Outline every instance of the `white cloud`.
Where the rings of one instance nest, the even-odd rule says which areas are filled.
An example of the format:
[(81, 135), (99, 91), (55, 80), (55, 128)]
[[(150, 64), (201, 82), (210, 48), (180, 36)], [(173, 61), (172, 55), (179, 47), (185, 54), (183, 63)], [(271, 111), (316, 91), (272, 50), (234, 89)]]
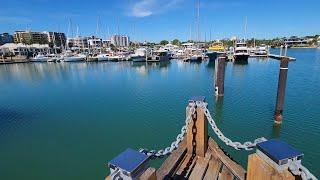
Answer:
[(131, 11), (131, 15), (137, 17), (145, 17), (164, 12), (170, 9), (175, 7), (178, 3), (182, 2), (184, 0), (141, 0), (133, 4)]

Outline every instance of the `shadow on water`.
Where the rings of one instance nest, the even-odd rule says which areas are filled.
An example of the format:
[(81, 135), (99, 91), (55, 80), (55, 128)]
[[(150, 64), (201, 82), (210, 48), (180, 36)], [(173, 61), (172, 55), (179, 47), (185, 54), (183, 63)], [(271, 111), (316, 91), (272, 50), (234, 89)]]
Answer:
[(236, 61), (235, 60), (234, 65), (248, 65), (248, 61)]
[(215, 67), (215, 61), (209, 61), (207, 65), (207, 68), (214, 69)]

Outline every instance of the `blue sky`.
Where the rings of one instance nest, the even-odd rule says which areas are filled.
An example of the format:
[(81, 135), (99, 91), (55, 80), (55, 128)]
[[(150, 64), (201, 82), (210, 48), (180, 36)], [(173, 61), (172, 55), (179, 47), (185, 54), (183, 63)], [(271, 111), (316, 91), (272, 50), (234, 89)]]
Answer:
[[(112, 1), (106, 0), (20, 0), (1, 0), (0, 5), (0, 32), (8, 32), (12, 33), (16, 30), (21, 30), (30, 29), (36, 31), (62, 31), (67, 33), (70, 19), (73, 25), (69, 32), (69, 36), (76, 33), (76, 26), (79, 26), (79, 34), (84, 35), (93, 35), (97, 34), (97, 23), (99, 18), (100, 28), (98, 34), (104, 37), (108, 36), (108, 30), (111, 35), (118, 32), (130, 35), (133, 40), (159, 41), (163, 39), (169, 39), (178, 38), (182, 40), (190, 39), (190, 26), (192, 33), (193, 40), (196, 36), (195, 27), (196, 0), (116, 0)], [(301, 36), (312, 34), (320, 34), (320, 0), (267, 0), (257, 1), (249, 0), (244, 1), (238, 0), (200, 0), (200, 32), (201, 39), (209, 39), (210, 30), (212, 39), (229, 38), (235, 36), (240, 37), (244, 37), (244, 25), (247, 16), (247, 37), (266, 38), (279, 37), (295, 35)]]

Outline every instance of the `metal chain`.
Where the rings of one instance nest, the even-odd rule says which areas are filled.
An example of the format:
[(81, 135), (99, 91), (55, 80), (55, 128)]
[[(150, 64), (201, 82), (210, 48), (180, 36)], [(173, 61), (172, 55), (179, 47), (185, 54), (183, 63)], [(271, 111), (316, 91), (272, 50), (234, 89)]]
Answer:
[(317, 180), (317, 178), (311, 173), (310, 172), (308, 169), (301, 164), (301, 159), (300, 161), (294, 160), (289, 160), (290, 162), (289, 161), (290, 166), (289, 164), (289, 169), (293, 174), (297, 176), (301, 176), (302, 180)]
[(172, 142), (170, 146), (163, 149), (157, 151), (155, 150), (148, 151), (147, 149), (140, 149), (139, 152), (143, 153), (151, 157), (152, 158), (159, 158), (163, 157), (172, 153), (172, 151), (178, 148), (179, 143), (181, 143), (184, 138), (187, 131), (187, 127), (191, 120), (194, 113), (195, 115), (196, 111), (196, 106), (194, 103), (190, 103), (189, 106), (190, 106), (187, 117), (186, 116), (185, 124), (181, 129), (181, 130), (180, 134), (177, 135), (176, 140)]
[(232, 147), (237, 150), (241, 150), (244, 149), (248, 151), (253, 149), (256, 145), (257, 144), (266, 141), (267, 139), (263, 137), (255, 139), (253, 142), (247, 141), (242, 144), (239, 142), (235, 142), (228, 138), (224, 136), (224, 135), (217, 126), (208, 109), (207, 108), (207, 103), (202, 103), (201, 107), (203, 108), (205, 115), (207, 118), (207, 119), (213, 130), (218, 137), (220, 139), (227, 145)]

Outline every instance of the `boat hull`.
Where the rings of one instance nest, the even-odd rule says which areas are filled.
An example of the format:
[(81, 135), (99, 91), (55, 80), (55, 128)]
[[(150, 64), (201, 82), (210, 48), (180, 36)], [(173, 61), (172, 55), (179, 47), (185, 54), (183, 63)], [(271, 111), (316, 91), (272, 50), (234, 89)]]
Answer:
[(64, 57), (63, 60), (65, 62), (78, 62), (86, 60), (82, 57)]
[(234, 60), (235, 62), (239, 62), (248, 61), (249, 55), (247, 54), (239, 54), (241, 55), (236, 55), (234, 56)]
[(146, 58), (142, 56), (139, 56), (135, 57), (131, 57), (131, 60), (134, 62), (145, 62), (146, 60)]
[(216, 52), (207, 52), (206, 54), (208, 57), (210, 62), (211, 61), (216, 61), (214, 60), (218, 57), (218, 53)]
[(108, 61), (109, 60), (108, 57), (98, 57), (98, 59), (97, 57), (98, 61)]
[(31, 62), (46, 62), (50, 59), (48, 58), (35, 58), (37, 59), (32, 59)]

